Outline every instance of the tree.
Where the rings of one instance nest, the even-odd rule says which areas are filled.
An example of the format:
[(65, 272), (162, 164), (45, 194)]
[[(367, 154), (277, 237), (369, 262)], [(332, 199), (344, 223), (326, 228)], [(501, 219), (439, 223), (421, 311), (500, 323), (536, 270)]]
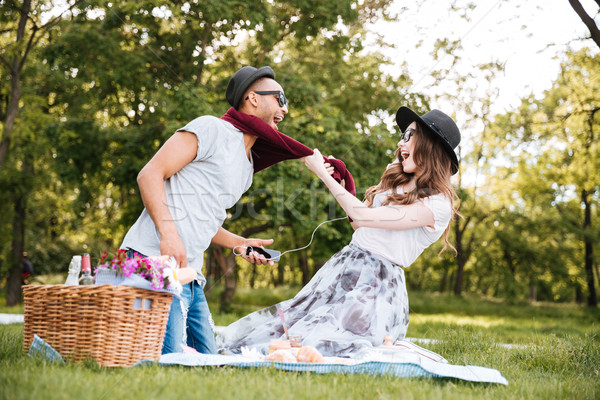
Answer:
[(7, 1), (0, 19), (8, 26), (1, 32), (4, 34), (9, 33), (10, 37), (0, 53), (0, 63), (8, 74), (10, 82), (10, 90), (7, 95), (8, 99), (7, 106), (3, 113), (3, 128), (0, 143), (0, 168), (6, 156), (10, 150), (15, 121), (20, 108), (19, 104), (22, 92), (22, 78), (23, 69), (31, 52), (56, 24), (60, 22), (62, 17), (67, 13), (72, 11), (80, 1), (67, 2), (68, 7), (57, 16), (52, 17), (45, 23), (41, 22), (45, 16), (49, 15), (46, 11), (50, 2), (32, 2), (32, 0), (24, 0), (20, 5), (13, 1)]
[[(557, 282), (566, 282), (580, 300), (587, 285), (587, 304), (594, 307), (597, 303), (594, 273), (594, 248), (598, 238), (597, 230), (592, 225), (595, 208), (598, 202), (600, 153), (596, 140), (596, 130), (600, 122), (598, 111), (599, 56), (586, 49), (576, 52), (568, 52), (560, 74), (550, 90), (546, 91), (540, 100), (531, 96), (524, 99), (519, 111), (498, 117), (494, 129), (498, 130), (500, 156), (506, 161), (505, 166), (498, 171), (498, 179), (503, 179), (504, 187), (513, 197), (511, 208), (520, 211), (521, 216), (515, 220), (529, 220), (527, 229), (520, 229), (519, 239), (513, 237), (511, 247), (526, 238), (530, 248), (524, 248), (516, 252), (506, 247), (516, 259), (529, 254), (532, 271), (528, 278), (533, 285), (539, 283), (551, 288), (552, 296), (559, 296), (560, 286)], [(547, 278), (548, 274), (556, 279), (553, 283)], [(502, 241), (502, 233), (497, 236)]]
[[(463, 72), (460, 67), (463, 50), (460, 40), (444, 38), (436, 41), (431, 55), (438, 66), (431, 74), (434, 79), (433, 87), (434, 99), (453, 110), (454, 118), (458, 121), (462, 134), (462, 144), (456, 149), (460, 154), (461, 167), (456, 177), (455, 185), (462, 217), (456, 218), (451, 224), (456, 252), (456, 270), (453, 287), (454, 294), (458, 296), (463, 293), (466, 270), (477, 245), (481, 243), (481, 234), (486, 232), (480, 228), (487, 219), (494, 216), (503, 205), (493, 204), (485, 200), (488, 189), (486, 178), (493, 173), (494, 148), (493, 144), (494, 138), (490, 136), (487, 129), (493, 120), (492, 107), (499, 93), (498, 89), (494, 87), (494, 78), (505, 69), (501, 62), (491, 62), (469, 68), (468, 72)], [(467, 132), (474, 132), (471, 137), (467, 137)], [(447, 279), (447, 270), (442, 279)], [(441, 59), (446, 59), (446, 63), (440, 63)], [(465, 143), (473, 147), (469, 150)]]
[[(397, 94), (407, 81), (405, 75), (396, 81), (381, 72), (380, 65), (387, 62), (381, 55), (364, 53), (361, 26), (366, 22), (383, 16), (387, 0), (360, 4), (349, 1), (316, 7), (312, 2), (281, 3), (275, 2), (251, 3), (232, 1), (199, 5), (157, 2), (121, 2), (114, 4), (91, 1), (73, 4), (67, 18), (56, 22), (47, 41), (31, 49), (37, 63), (24, 87), (37, 93), (40, 112), (48, 118), (36, 131), (39, 148), (30, 141), (18, 152), (9, 153), (18, 168), (24, 168), (25, 150), (36, 163), (35, 168), (47, 174), (45, 180), (20, 179), (27, 175), (21, 171), (15, 180), (35, 187), (44, 210), (53, 216), (44, 222), (42, 211), (35, 210), (29, 219), (22, 215), (17, 218), (30, 241), (39, 244), (38, 256), (51, 259), (58, 249), (50, 252), (40, 244), (57, 243), (56, 238), (65, 238), (61, 245), (65, 258), (87, 244), (87, 251), (99, 254), (108, 246), (118, 245), (124, 231), (132, 224), (142, 208), (135, 184), (135, 174), (174, 130), (201, 114), (221, 115), (228, 108), (223, 95), (229, 76), (243, 64), (271, 63), (293, 100), (293, 111), (281, 128), (313, 147), (319, 146), (347, 160), (358, 181), (375, 182), (391, 155), (389, 151), (395, 141), (385, 126), (374, 126), (374, 121), (386, 118), (394, 111)], [(287, 180), (280, 204), (263, 193), (243, 198), (240, 205), (254, 203), (257, 213), (235, 217), (227, 223), (239, 232), (248, 227), (265, 225), (254, 220), (261, 215), (278, 222), (276, 234), (293, 248), (306, 243), (316, 221), (328, 215), (333, 206), (324, 190), (311, 214), (308, 188), (317, 181), (297, 163), (293, 168), (277, 166), (256, 176), (254, 185), (276, 193), (277, 176)], [(350, 235), (349, 226), (337, 227), (326, 226), (318, 232), (326, 237), (299, 259), (305, 281), (311, 273), (311, 257), (328, 258), (331, 254), (330, 244)], [(350, 156), (360, 151), (369, 152), (367, 169)], [(35, 118), (29, 112), (18, 119), (18, 129), (22, 129)], [(290, 264), (282, 265), (282, 270), (298, 270), (294, 255)], [(244, 33), (246, 37), (238, 46), (228, 45)], [(44, 157), (31, 157), (34, 150), (43, 152)], [(53, 260), (54, 268), (61, 269), (62, 261)], [(310, 223), (297, 215), (311, 215)], [(32, 229), (33, 221), (40, 224), (41, 229)], [(298, 205), (281, 203), (298, 199)], [(3, 226), (6, 237), (15, 237)], [(9, 181), (2, 186), (9, 190)]]
[[(542, 101), (546, 132), (550, 135), (560, 132), (566, 148), (559, 159), (563, 164), (563, 169), (551, 172), (551, 176), (555, 177), (563, 190), (575, 189), (578, 193), (583, 214), (581, 222), (577, 229), (584, 244), (584, 269), (588, 292), (588, 306), (597, 306), (597, 298), (594, 280), (594, 245), (597, 234), (592, 225), (592, 207), (597, 201), (597, 195), (599, 190), (600, 148), (597, 143), (597, 129), (600, 124), (600, 100), (597, 95), (600, 85), (600, 55), (591, 53), (588, 48), (578, 52), (568, 52), (567, 57), (568, 61), (562, 65), (561, 73), (554, 87), (547, 94), (546, 98)], [(560, 204), (556, 204), (560, 211)]]
[[(47, 11), (49, 2), (25, 0), (20, 4), (13, 1), (7, 1), (0, 10), (0, 19), (6, 28), (2, 30), (2, 44), (0, 52), (0, 64), (6, 72), (7, 82), (3, 82), (2, 95), (5, 101), (0, 112), (2, 119), (0, 142), (0, 166), (3, 170), (3, 187), (14, 187), (8, 200), (12, 207), (12, 239), (7, 289), (7, 305), (13, 305), (21, 301), (21, 257), (25, 244), (27, 201), (32, 188), (31, 179), (35, 173), (30, 153), (25, 149), (13, 158), (14, 163), (7, 167), (6, 160), (15, 149), (14, 142), (21, 140), (16, 135), (25, 131), (24, 126), (16, 127), (19, 114), (22, 108), (24, 92), (33, 92), (23, 88), (23, 81), (27, 71), (28, 61), (42, 41), (48, 38), (49, 32), (62, 20), (63, 16), (71, 12), (80, 1), (67, 2), (59, 15), (53, 16)], [(31, 142), (25, 137), (25, 143)], [(34, 109), (37, 104), (32, 104)], [(32, 96), (29, 100), (35, 100)]]
[[(592, 40), (600, 47), (600, 30), (597, 25), (593, 17), (590, 16), (585, 10), (579, 0), (569, 0), (569, 3), (574, 10), (586, 26), (590, 32)], [(600, 0), (596, 0), (596, 2), (600, 7)]]

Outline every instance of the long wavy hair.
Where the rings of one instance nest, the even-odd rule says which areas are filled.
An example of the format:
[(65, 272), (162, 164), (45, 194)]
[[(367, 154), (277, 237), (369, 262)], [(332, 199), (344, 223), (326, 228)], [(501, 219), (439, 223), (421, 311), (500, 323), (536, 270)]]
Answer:
[[(456, 193), (450, 182), (451, 175), (451, 159), (437, 137), (424, 131), (417, 121), (416, 131), (411, 139), (416, 141), (413, 151), (411, 155), (420, 173), (415, 180), (415, 189), (407, 193), (399, 194), (395, 190), (407, 184), (413, 179), (414, 174), (405, 172), (401, 163), (403, 159), (398, 148), (395, 154), (399, 162), (393, 164), (384, 172), (378, 185), (372, 186), (366, 191), (365, 198), (368, 206), (372, 207), (375, 195), (392, 189), (392, 193), (383, 201), (382, 205), (408, 205), (426, 197), (441, 193), (451, 201), (452, 219), (458, 212), (455, 207)], [(440, 253), (449, 247), (456, 251), (454, 247), (448, 240), (450, 225), (444, 231), (444, 246)]]

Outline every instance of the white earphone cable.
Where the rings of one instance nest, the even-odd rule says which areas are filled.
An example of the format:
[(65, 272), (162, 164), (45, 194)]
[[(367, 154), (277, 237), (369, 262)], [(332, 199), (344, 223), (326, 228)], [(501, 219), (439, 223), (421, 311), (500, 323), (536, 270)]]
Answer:
[[(293, 252), (305, 249), (311, 245), (313, 241), (315, 233), (316, 233), (317, 229), (323, 225), (323, 224), (340, 220), (345, 219), (348, 217), (346, 216), (329, 220), (327, 220), (322, 222), (313, 230), (310, 241), (306, 246), (294, 249), (292, 249), (285, 251), (280, 254), (280, 257), (287, 253)], [(241, 253), (237, 253), (235, 249), (237, 247), (244, 247), (242, 246), (235, 246), (232, 250), (234, 254), (234, 255), (239, 256), (243, 254)]]

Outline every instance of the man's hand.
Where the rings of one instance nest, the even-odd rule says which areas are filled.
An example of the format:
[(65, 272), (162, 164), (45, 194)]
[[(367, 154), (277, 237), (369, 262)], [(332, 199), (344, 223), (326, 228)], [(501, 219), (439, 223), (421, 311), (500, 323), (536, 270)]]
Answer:
[(179, 235), (175, 233), (176, 234), (161, 235), (160, 248), (161, 255), (166, 256), (173, 256), (176, 260), (180, 268), (186, 268), (188, 263), (186, 251), (184, 244)]
[(273, 243), (275, 241), (272, 239), (246, 239), (243, 246), (238, 246), (235, 248), (236, 252), (240, 252), (242, 257), (247, 261), (251, 263), (255, 263), (259, 265), (267, 264), (274, 265), (274, 261), (267, 261), (264, 256), (256, 252), (252, 252), (246, 257), (246, 248), (250, 246), (255, 247), (262, 247), (267, 246)]

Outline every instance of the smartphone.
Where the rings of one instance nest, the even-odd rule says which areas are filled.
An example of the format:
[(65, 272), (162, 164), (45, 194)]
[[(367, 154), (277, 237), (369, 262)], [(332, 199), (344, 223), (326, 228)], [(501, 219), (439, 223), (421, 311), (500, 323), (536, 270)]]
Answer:
[(280, 251), (258, 247), (256, 247), (248, 246), (246, 252), (247, 257), (253, 251), (258, 253), (262, 255), (269, 261), (279, 261), (281, 253)]

